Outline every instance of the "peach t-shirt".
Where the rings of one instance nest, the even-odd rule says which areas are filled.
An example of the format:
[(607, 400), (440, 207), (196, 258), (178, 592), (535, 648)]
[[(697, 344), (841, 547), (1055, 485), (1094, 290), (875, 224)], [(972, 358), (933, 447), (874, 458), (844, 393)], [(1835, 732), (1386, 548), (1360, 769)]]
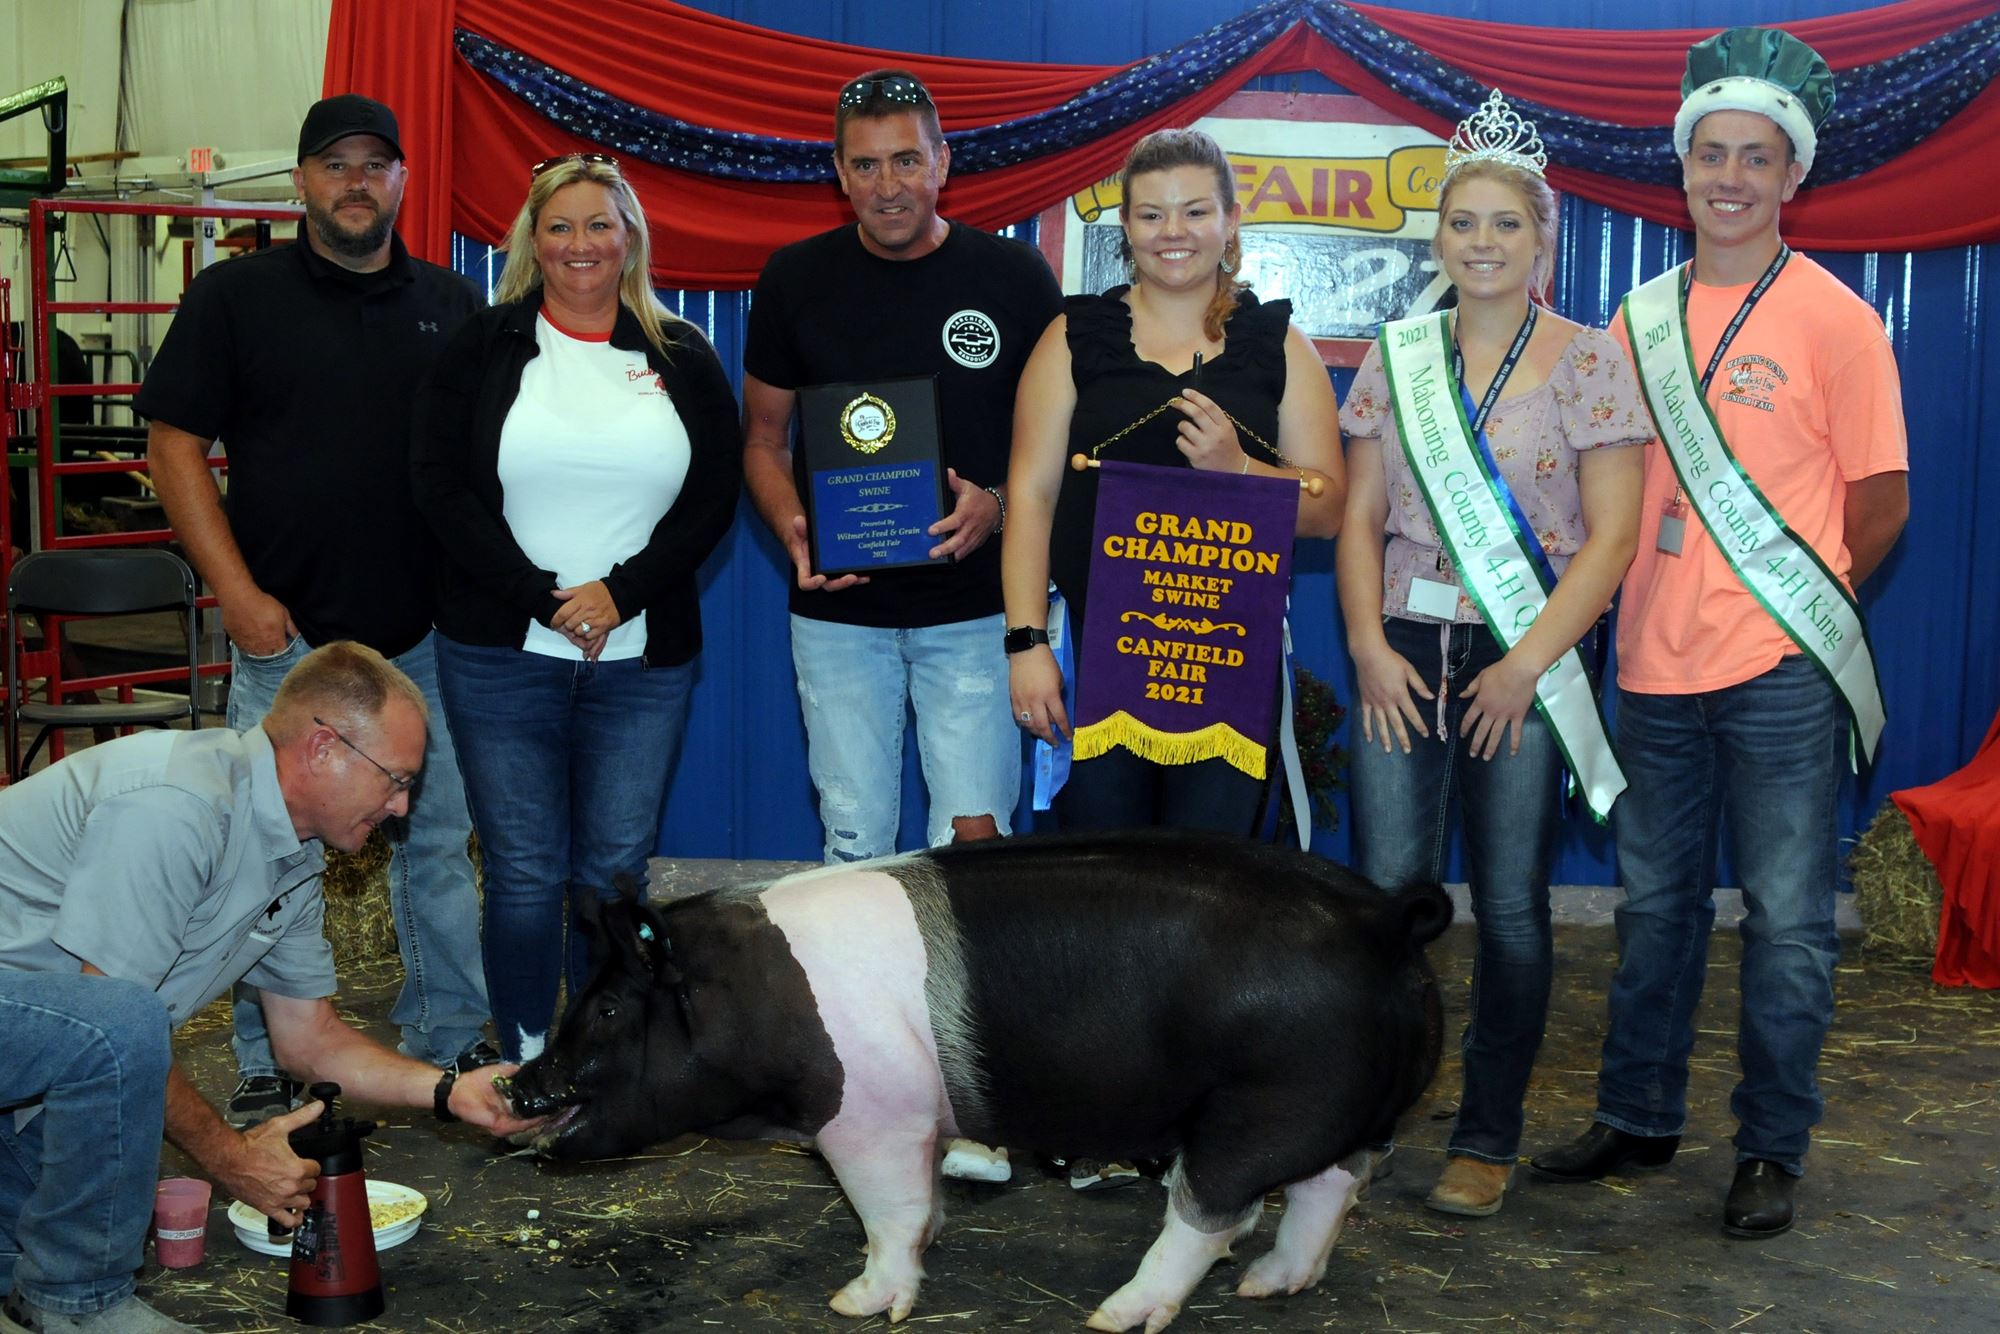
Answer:
[[(1908, 451), (1897, 368), (1881, 318), (1820, 265), (1795, 252), (1737, 334), (1706, 395), (1725, 439), (1740, 465), (1798, 538), (1808, 543), (1844, 583), (1851, 561), (1843, 540), (1846, 485), (1875, 474), (1908, 470)], [(1618, 620), (1619, 686), (1642, 694), (1693, 693), (1727, 688), (1759, 676), (1799, 649), (1735, 575), (1690, 506), (1680, 555), (1658, 551), (1659, 518), (1677, 489), (1672, 465), (1657, 439), (1648, 447), (1638, 551), (1624, 581)], [(1754, 284), (1715, 288), (1696, 283), (1690, 291), (1687, 317), (1696, 373), (1704, 369), (1727, 325)], [(1621, 312), (1610, 329), (1629, 352), (1630, 342)]]

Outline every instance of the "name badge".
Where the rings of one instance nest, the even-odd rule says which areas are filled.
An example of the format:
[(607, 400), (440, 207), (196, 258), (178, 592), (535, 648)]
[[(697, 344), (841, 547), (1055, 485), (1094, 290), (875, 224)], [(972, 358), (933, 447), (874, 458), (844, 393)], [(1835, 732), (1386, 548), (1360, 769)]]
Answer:
[(1678, 492), (1663, 508), (1656, 543), (1656, 549), (1665, 554), (1678, 555), (1682, 552), (1685, 536), (1688, 505)]
[(1460, 591), (1456, 585), (1416, 576), (1412, 580), (1406, 606), (1412, 613), (1447, 621), (1456, 620)]

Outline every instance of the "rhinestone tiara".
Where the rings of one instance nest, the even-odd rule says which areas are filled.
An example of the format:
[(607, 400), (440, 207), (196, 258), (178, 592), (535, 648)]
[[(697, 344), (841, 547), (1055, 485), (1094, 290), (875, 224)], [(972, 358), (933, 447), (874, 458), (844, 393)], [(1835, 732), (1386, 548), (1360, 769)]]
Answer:
[(1497, 161), (1540, 175), (1544, 174), (1548, 159), (1535, 125), (1515, 112), (1496, 87), (1474, 112), (1456, 126), (1445, 152), (1445, 168), (1447, 173), (1463, 163), (1485, 160)]

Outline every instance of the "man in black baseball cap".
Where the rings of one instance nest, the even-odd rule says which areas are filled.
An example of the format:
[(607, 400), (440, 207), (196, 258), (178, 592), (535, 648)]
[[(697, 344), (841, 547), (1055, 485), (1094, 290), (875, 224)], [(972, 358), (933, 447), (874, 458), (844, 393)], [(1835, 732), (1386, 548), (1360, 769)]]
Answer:
[(394, 113), (384, 104), (357, 94), (342, 94), (320, 100), (311, 107), (302, 122), (297, 159), (302, 165), (307, 158), (323, 151), (342, 138), (360, 134), (373, 135), (386, 143), (399, 162), (404, 156), (399, 141), (398, 125)]
[(389, 240), (408, 179), (395, 116), (386, 105), (356, 94), (342, 94), (315, 102), (301, 125), (298, 166), (291, 175), (306, 207), (309, 239), (334, 262), (356, 272), (373, 272), (385, 268), (390, 258)]
[[(287, 671), (312, 648), (339, 640), (359, 641), (393, 661), (423, 690), (434, 720), (407, 819), (389, 823), (391, 908), (405, 966), (405, 987), (392, 1012), (405, 1052), (439, 1065), (470, 1068), (498, 1057), (482, 1036), (488, 1013), (479, 940), (479, 910), (467, 847), (470, 819), (436, 688), (427, 526), (408, 493), (410, 404), (435, 355), (483, 298), (462, 276), (412, 257), (393, 231), (409, 175), (394, 114), (378, 101), (350, 93), (318, 100), (303, 118), (293, 182), (307, 210), (296, 241), (211, 266), (192, 282), (155, 357), (136, 405), (150, 423), (148, 457), (169, 521), (218, 598), (233, 654), (228, 722), (242, 732), (264, 718)], [(286, 1110), (301, 1091), (272, 1052), (256, 994), (240, 993), (235, 1008), (235, 1051), (240, 1080), (227, 1115), (239, 1128)], [(228, 445), (230, 493), (225, 511), (207, 456), (218, 438)]]

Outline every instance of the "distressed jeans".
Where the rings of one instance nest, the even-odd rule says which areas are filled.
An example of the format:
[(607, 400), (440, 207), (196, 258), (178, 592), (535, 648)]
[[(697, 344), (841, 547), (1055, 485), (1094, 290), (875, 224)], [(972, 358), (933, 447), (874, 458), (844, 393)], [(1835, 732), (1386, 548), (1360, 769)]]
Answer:
[(1510, 756), (1505, 739), (1490, 762), (1470, 755), (1464, 733), (1465, 685), (1503, 655), (1484, 624), (1460, 624), (1450, 628), (1449, 651), (1441, 649), (1439, 625), (1390, 616), (1383, 625), (1390, 644), (1433, 686), (1446, 674), (1451, 685), (1445, 711), (1448, 739), (1440, 740), (1435, 703), (1418, 699), (1430, 737), (1411, 736), (1411, 754), (1350, 737), (1354, 857), (1359, 872), (1388, 891), (1443, 878), (1455, 803), (1464, 837), (1466, 869), (1477, 925), (1469, 1021), (1462, 1035), (1463, 1089), (1447, 1152), (1496, 1164), (1512, 1164), (1519, 1154), (1526, 1090), (1544, 1033), (1553, 968), (1549, 881), (1560, 823), (1561, 753), (1547, 724), (1531, 709), (1525, 721), (1519, 752)]
[[(458, 757), (440, 699), (434, 633), (391, 661), (414, 681), (424, 696), (429, 714), (423, 773), (412, 793), (409, 817), (382, 826), (391, 854), (388, 869), (389, 902), (405, 979), (389, 1017), (401, 1030), (404, 1053), (438, 1065), (452, 1060), (481, 1038), (489, 1010), (482, 970), (478, 899), (468, 845), (471, 823)], [(239, 733), (260, 722), (269, 712), (282, 680), (311, 647), (296, 637), (280, 654), (252, 657), (233, 647), (227, 723)], [(240, 1075), (273, 1074), (276, 1066), (255, 988), (238, 983), (234, 992), (234, 1050)]]
[(928, 797), (927, 840), (932, 847), (952, 842), (954, 817), (992, 816), (1001, 835), (1009, 834), (1023, 767), (1021, 732), (1012, 720), (1002, 614), (969, 621), (911, 629), (862, 627), (791, 616), (793, 658), (807, 736), (810, 775), (818, 794), (826, 862), (862, 860), (894, 853), (900, 820), (904, 731), (910, 707), (915, 709), (919, 754)]
[(444, 700), (457, 741), (485, 865), (485, 967), (500, 1047), (509, 1062), (538, 1055), (552, 1023), (560, 985), (567, 974), (570, 997), (581, 993), (590, 963), (587, 942), (574, 924), (573, 907), (580, 895), (609, 896), (621, 874), (646, 883), (648, 858), (657, 846), (669, 775), (684, 726), (695, 666), (647, 667), (639, 657), (592, 663), (509, 648), (465, 644), (437, 635)]
[(171, 1060), (169, 1019), (165, 1005), (151, 989), (117, 978), (0, 969), (0, 1031), (6, 1034), (6, 1053), (0, 1061), (0, 1294), (16, 1286), (32, 1303), (50, 1311), (84, 1315), (116, 1305), (132, 1291), (151, 1217), (160, 1152), (167, 1076)]
[(1683, 1133), (1689, 1065), (1714, 913), (1713, 893), (1719, 832), (1725, 829), (1744, 895), (1738, 1048), (1741, 1076), (1732, 1096), (1737, 1160), (1768, 1159), (1797, 1176), (1824, 1107), (1815, 1070), (1834, 1011), (1833, 972), (1840, 952), (1835, 923), (1837, 807), (1846, 729), (1845, 709), (1833, 687), (1806, 657), (1794, 654), (1753, 680), (1720, 690), (1684, 695), (1621, 693), (1618, 714), (1619, 754), (1631, 785), (1615, 809), (1615, 828), (1626, 901), (1615, 915), (1621, 955), (1609, 994), (1609, 1024), (1602, 1052), (1596, 1120), (1631, 1134), (1654, 1136)]

